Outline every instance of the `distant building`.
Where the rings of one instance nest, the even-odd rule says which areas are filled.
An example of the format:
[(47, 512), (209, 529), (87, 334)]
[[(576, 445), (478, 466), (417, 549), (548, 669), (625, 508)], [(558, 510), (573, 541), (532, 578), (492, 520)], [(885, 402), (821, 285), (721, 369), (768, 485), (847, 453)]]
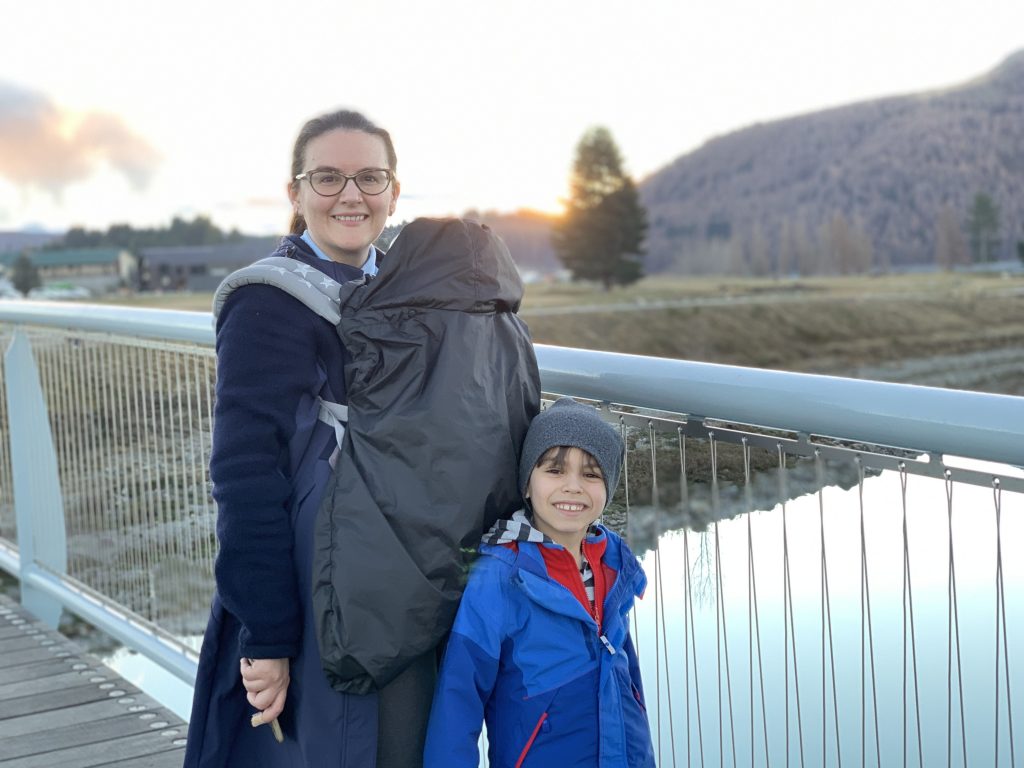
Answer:
[(166, 246), (141, 248), (137, 287), (142, 290), (213, 292), (225, 276), (235, 270), (270, 255), (280, 240), (276, 237), (249, 238), (241, 242), (202, 246)]
[[(116, 248), (81, 248), (25, 251), (39, 272), (43, 286), (66, 285), (85, 289), (94, 294), (108, 293), (123, 287), (130, 287), (136, 282), (137, 258), (128, 251)], [(0, 251), (0, 262), (8, 273), (23, 251)]]

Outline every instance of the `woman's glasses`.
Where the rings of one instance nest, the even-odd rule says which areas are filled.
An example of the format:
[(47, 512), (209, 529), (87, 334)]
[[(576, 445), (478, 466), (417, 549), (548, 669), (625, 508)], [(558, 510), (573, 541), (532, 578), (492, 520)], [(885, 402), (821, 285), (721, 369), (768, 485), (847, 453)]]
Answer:
[(353, 175), (347, 175), (335, 170), (323, 169), (304, 172), (295, 176), (296, 180), (307, 180), (316, 194), (328, 197), (338, 195), (343, 191), (350, 180), (354, 182), (359, 190), (366, 195), (374, 196), (383, 193), (390, 185), (392, 178), (391, 172), (385, 169), (367, 168), (360, 171)]

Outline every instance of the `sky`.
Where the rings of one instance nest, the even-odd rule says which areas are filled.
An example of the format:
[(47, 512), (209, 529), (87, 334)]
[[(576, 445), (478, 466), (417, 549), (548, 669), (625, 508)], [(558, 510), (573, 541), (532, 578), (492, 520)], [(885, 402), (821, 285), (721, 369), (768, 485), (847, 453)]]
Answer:
[(1024, 3), (1019, 0), (774, 0), (634, 0), (623, 4), (600, 0), (429, 0), (276, 2), (217, 0), (139, 3), (116, 0), (0, 0), (0, 229), (165, 225), (175, 216), (207, 215), (219, 226), (256, 234), (279, 233), (287, 223), (286, 183), (294, 137), (306, 119), (341, 106), (358, 109), (391, 132), (397, 147), (402, 193), (395, 219), (526, 208), (557, 212), (567, 192), (575, 145), (588, 127), (605, 125), (619, 144), (627, 170), (639, 181), (712, 138), (749, 125), (871, 98), (950, 87), (979, 76), (1024, 46)]

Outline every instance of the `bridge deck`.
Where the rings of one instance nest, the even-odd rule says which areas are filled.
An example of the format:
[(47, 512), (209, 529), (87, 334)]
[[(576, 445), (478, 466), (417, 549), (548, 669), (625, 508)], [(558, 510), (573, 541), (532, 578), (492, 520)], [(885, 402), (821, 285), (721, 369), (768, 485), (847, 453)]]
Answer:
[(178, 768), (182, 763), (187, 724), (55, 631), (40, 624), (14, 602), (0, 594), (0, 762), (5, 768), (106, 766), (110, 768)]

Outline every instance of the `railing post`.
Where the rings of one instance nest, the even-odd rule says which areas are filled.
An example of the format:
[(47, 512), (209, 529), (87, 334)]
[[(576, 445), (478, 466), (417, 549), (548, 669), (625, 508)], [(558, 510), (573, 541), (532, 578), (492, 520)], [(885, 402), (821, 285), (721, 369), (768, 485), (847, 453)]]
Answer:
[(39, 376), (29, 341), (23, 331), (16, 329), (12, 341), (5, 354), (6, 391), (18, 545), (22, 603), (31, 613), (51, 627), (56, 628), (60, 618), (62, 607), (59, 601), (29, 585), (26, 576), (39, 565), (59, 574), (66, 574), (67, 556), (64, 510), (54, 445)]

